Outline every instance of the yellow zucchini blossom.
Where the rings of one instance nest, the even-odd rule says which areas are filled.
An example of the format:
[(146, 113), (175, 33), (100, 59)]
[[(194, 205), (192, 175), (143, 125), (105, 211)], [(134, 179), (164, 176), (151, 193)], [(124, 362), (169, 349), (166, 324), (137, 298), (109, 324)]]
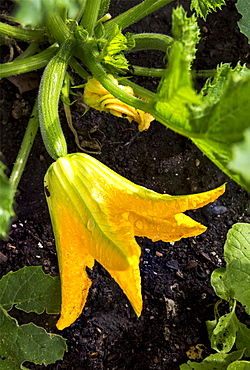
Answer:
[[(154, 119), (152, 115), (141, 110), (137, 109), (122, 102), (109, 93), (101, 84), (99, 81), (94, 78), (90, 78), (85, 85), (83, 97), (84, 103), (91, 107), (102, 112), (110, 113), (118, 117), (122, 117), (127, 119), (131, 122), (134, 121), (138, 123), (138, 127), (139, 131), (147, 130)], [(109, 75), (112, 81), (121, 89), (134, 97), (134, 92), (132, 88), (128, 86), (118, 85), (118, 81), (111, 75)]]
[(60, 158), (50, 166), (45, 176), (45, 193), (52, 221), (56, 244), (59, 264), (62, 294), (61, 315), (57, 325), (60, 330), (70, 325), (79, 317), (85, 304), (91, 283), (85, 268), (92, 268), (96, 259), (110, 274), (119, 285), (131, 303), (136, 314), (140, 316), (142, 307), (141, 284), (139, 266), (141, 251), (134, 236), (147, 237), (155, 241), (162, 240), (166, 242), (171, 242), (203, 233), (207, 228), (184, 214), (186, 210), (199, 208), (213, 201), (221, 195), (225, 189), (224, 185), (208, 192), (191, 195), (173, 196), (166, 194), (160, 194), (146, 188), (137, 185), (117, 174), (97, 160), (86, 154), (76, 153)]

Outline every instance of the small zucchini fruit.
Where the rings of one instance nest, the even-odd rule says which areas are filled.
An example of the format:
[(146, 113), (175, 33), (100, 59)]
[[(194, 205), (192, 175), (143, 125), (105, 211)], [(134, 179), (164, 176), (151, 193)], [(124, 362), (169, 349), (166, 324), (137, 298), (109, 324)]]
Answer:
[(58, 109), (59, 100), (66, 70), (74, 48), (74, 39), (69, 38), (60, 47), (58, 52), (49, 62), (44, 71), (41, 81), (38, 94), (38, 101), (39, 123), (43, 140), (46, 148), (51, 157), (56, 160), (60, 157), (67, 155), (67, 144), (60, 123)]

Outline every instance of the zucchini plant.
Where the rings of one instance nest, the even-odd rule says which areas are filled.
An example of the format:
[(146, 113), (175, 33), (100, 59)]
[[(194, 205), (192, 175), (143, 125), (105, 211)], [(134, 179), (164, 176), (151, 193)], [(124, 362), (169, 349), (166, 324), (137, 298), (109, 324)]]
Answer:
[[(13, 201), (38, 128), (40, 128), (46, 150), (54, 160), (45, 177), (45, 192), (55, 236), (60, 270), (62, 299), (61, 308), (61, 317), (57, 326), (60, 330), (70, 325), (81, 314), (91, 282), (87, 275), (86, 268), (92, 268), (95, 260), (99, 261), (110, 273), (128, 297), (137, 315), (141, 314), (142, 306), (139, 265), (140, 250), (133, 236), (147, 236), (153, 240), (172, 241), (204, 232), (206, 228), (183, 214), (188, 209), (195, 209), (213, 201), (225, 191), (225, 186), (200, 194), (175, 197), (159, 194), (129, 182), (86, 154), (80, 153), (67, 154), (67, 144), (59, 118), (59, 103), (61, 98), (66, 109), (67, 118), (71, 121), (69, 92), (74, 80), (71, 75), (77, 74), (83, 80), (84, 100), (89, 107), (137, 122), (139, 131), (146, 130), (155, 119), (176, 132), (189, 138), (221, 169), (246, 189), (250, 190), (249, 167), (249, 105), (250, 73), (246, 66), (238, 65), (233, 68), (228, 64), (220, 64), (215, 71), (193, 71), (192, 66), (200, 37), (198, 23), (194, 13), (190, 18), (181, 6), (174, 9), (172, 15), (172, 36), (153, 33), (132, 34), (123, 32), (126, 28), (163, 6), (169, 4), (173, 0), (146, 0), (114, 18), (108, 13), (109, 0), (40, 0), (35, 2), (17, 1), (18, 6), (13, 16), (19, 27), (0, 22), (0, 34), (28, 44), (27, 48), (19, 58), (1, 65), (0, 78), (7, 77), (44, 68), (37, 96), (17, 158), (9, 179), (5, 174), (5, 166), (1, 163), (0, 169), (0, 190), (3, 201), (0, 206), (0, 235), (6, 240), (11, 221), (14, 216)], [(6, 345), (6, 337), (0, 333), (0, 361), (11, 369), (24, 368), (22, 364), (25, 360), (46, 364), (62, 357), (66, 344), (55, 336), (55, 342), (61, 342), (57, 357), (47, 355), (48, 361), (36, 355), (27, 356), (28, 349), (14, 353)], [(137, 66), (129, 66), (125, 53), (155, 49), (164, 52), (167, 63), (164, 69), (150, 69)], [(198, 17), (206, 18), (208, 13), (224, 5), (224, 0), (191, 0), (191, 8)], [(132, 75), (155, 76), (161, 78), (155, 93), (141, 87), (131, 81)], [(37, 329), (31, 325), (27, 332), (12, 320), (11, 327), (22, 339), (32, 334), (37, 335)], [(208, 80), (198, 93), (193, 86), (193, 79), (201, 75)], [(3, 303), (3, 326), (10, 328), (10, 319), (6, 309)], [(17, 304), (12, 298), (6, 304), (8, 308)], [(71, 274), (73, 270), (77, 279), (77, 290)], [(47, 306), (47, 300), (39, 310), (40, 314)], [(25, 305), (18, 303), (20, 309), (28, 310)], [(74, 300), (70, 301), (69, 294), (73, 292)], [(38, 311), (35, 304), (31, 310)], [(81, 248), (84, 241), (89, 243)], [(26, 269), (19, 273), (24, 276)], [(13, 285), (8, 285), (9, 290), (13, 289)]]

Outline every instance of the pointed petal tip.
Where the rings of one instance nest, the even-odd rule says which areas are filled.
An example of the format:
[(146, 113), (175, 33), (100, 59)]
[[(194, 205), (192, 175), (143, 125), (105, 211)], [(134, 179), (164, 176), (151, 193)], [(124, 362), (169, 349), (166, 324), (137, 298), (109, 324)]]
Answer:
[(142, 304), (142, 300), (141, 303), (138, 305), (136, 307), (132, 305), (132, 306), (137, 317), (139, 318), (141, 315), (143, 307)]
[(56, 324), (56, 326), (58, 330), (63, 330), (68, 327), (72, 325), (80, 315), (82, 313), (80, 312), (79, 314), (75, 315), (75, 313), (71, 314), (66, 314), (66, 315), (61, 313), (61, 314)]
[(62, 318), (60, 318), (56, 324), (57, 329), (61, 331), (61, 330), (65, 329), (65, 328), (70, 326), (72, 323), (66, 324)]

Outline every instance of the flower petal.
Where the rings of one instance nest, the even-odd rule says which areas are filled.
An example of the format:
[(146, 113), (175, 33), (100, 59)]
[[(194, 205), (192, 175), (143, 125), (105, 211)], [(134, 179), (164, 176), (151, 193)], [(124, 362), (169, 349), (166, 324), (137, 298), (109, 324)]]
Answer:
[[(125, 211), (133, 212), (145, 216), (157, 217), (162, 218), (166, 218), (172, 215), (181, 213), (187, 210), (200, 208), (216, 199), (225, 192), (225, 184), (215, 189), (206, 192), (188, 195), (172, 196), (168, 194), (160, 194), (141, 186), (135, 184), (116, 173), (100, 162), (84, 153), (68, 155), (75, 164), (75, 167), (79, 169), (88, 182), (88, 186), (92, 189), (90, 191), (93, 197), (99, 204), (103, 205), (103, 211), (108, 214), (119, 214)], [(91, 183), (88, 181), (91, 177)]]
[(142, 309), (142, 305), (141, 284), (141, 280), (139, 266), (139, 258), (135, 257), (132, 265), (128, 269), (124, 271), (120, 271), (107, 269), (107, 270), (115, 281), (116, 281), (125, 294), (129, 300), (137, 316), (140, 316)]
[(177, 241), (181, 239), (198, 235), (206, 231), (206, 227), (203, 225), (195, 221), (191, 218), (182, 213), (170, 216), (166, 219), (162, 219), (154, 217), (144, 217), (134, 213), (130, 212), (128, 217), (130, 222), (134, 225), (134, 232), (136, 236), (145, 237), (149, 238), (153, 241), (161, 240), (167, 242)]
[(61, 315), (56, 327), (61, 330), (69, 326), (79, 317), (86, 302), (89, 289), (92, 283), (87, 274), (86, 267), (92, 268), (94, 264), (94, 260), (92, 256), (89, 255), (82, 242), (82, 240), (75, 232), (72, 228), (71, 218), (66, 208), (56, 201), (53, 203), (53, 213), (51, 212), (52, 223), (55, 235), (60, 274), (62, 302), (61, 307)]
[(173, 196), (166, 194), (160, 194), (148, 189), (138, 186), (137, 194), (131, 194), (127, 192), (124, 192), (123, 197), (120, 193), (120, 198), (121, 196), (125, 205), (126, 203), (127, 211), (128, 211), (143, 215), (144, 216), (149, 216), (153, 217), (166, 218), (172, 215), (181, 213), (187, 210), (200, 208), (209, 203), (212, 202), (225, 192), (225, 184), (217, 188), (206, 192), (188, 195)]

